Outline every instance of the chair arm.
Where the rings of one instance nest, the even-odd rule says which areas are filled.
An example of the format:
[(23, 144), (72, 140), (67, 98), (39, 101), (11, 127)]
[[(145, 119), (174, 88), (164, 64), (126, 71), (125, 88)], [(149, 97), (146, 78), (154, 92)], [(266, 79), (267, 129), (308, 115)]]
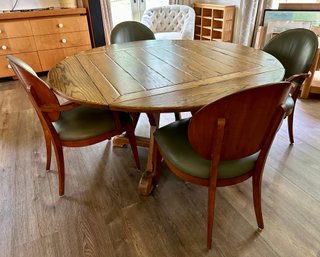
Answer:
[(181, 39), (185, 39), (192, 40), (194, 39), (194, 21), (193, 23), (188, 21), (186, 22), (185, 22), (184, 26), (181, 32)]
[(81, 106), (81, 104), (69, 101), (66, 102), (60, 105), (60, 111), (62, 111), (76, 108), (80, 106)]
[(40, 108), (41, 111), (44, 112), (59, 112), (73, 109), (78, 107), (82, 105), (80, 104), (68, 101), (61, 105), (42, 105)]
[(305, 80), (305, 79), (309, 77), (311, 75), (308, 73), (299, 73), (301, 74), (297, 74), (293, 75), (287, 79), (286, 80), (290, 82), (291, 82), (292, 87), (290, 91), (290, 95), (293, 99), (295, 103), (296, 101), (296, 100), (300, 95), (300, 90), (301, 86)]
[(186, 39), (193, 40), (194, 38), (195, 20), (195, 11), (192, 9), (194, 8), (187, 7), (187, 14), (184, 23), (184, 25), (181, 31), (181, 39)]
[(286, 79), (287, 81), (292, 82), (297, 82), (297, 80), (300, 80), (308, 78), (310, 75), (309, 73), (299, 73), (301, 74), (297, 74), (293, 75)]

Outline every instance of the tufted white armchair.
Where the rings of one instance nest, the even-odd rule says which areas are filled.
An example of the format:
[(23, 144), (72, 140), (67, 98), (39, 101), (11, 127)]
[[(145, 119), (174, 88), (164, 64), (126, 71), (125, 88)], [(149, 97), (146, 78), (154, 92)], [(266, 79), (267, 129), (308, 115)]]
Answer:
[(185, 5), (165, 5), (167, 6), (155, 7), (151, 8), (145, 11), (142, 18), (141, 22), (152, 30), (155, 35), (155, 39), (188, 39), (192, 40), (194, 37), (195, 15), (193, 8)]

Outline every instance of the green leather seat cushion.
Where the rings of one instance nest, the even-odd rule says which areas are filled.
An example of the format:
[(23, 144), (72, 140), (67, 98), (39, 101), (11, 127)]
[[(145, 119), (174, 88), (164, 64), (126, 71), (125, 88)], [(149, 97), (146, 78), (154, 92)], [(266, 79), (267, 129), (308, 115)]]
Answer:
[[(80, 107), (73, 109), (61, 112), (61, 116), (59, 120), (53, 123), (53, 127), (54, 126), (61, 140), (66, 141), (79, 141), (89, 139), (103, 134), (109, 132), (111, 132), (116, 129), (116, 125), (114, 120), (112, 111), (104, 109), (92, 108), (85, 106), (80, 106)], [(130, 119), (130, 115), (125, 113), (121, 113), (120, 118), (123, 123), (126, 120)]]
[[(189, 119), (183, 119), (170, 124), (159, 129), (155, 132), (154, 136), (164, 158), (174, 165), (176, 168), (189, 175), (205, 179), (209, 178), (210, 172), (211, 161), (203, 158), (194, 151), (188, 140), (188, 129)], [(218, 179), (224, 179), (236, 177), (246, 173), (253, 169), (259, 154), (259, 152), (247, 157), (236, 160), (221, 161), (218, 171)]]

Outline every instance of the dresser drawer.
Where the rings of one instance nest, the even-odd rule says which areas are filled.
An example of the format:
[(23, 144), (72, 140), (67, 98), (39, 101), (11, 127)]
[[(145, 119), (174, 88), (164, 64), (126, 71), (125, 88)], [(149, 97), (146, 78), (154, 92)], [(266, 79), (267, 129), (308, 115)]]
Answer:
[(20, 21), (16, 21), (0, 22), (0, 39), (8, 38), (23, 37), (32, 36), (32, 32), (30, 24), (28, 20), (24, 20)]
[(85, 45), (89, 45), (90, 43), (90, 36), (88, 32), (89, 31), (82, 31), (80, 32), (76, 32), (57, 34), (39, 36), (35, 36), (35, 40), (36, 46), (38, 50), (46, 50), (60, 48), (66, 48), (80, 46)]
[[(42, 70), (38, 56), (37, 52), (29, 52), (31, 53), (15, 54), (16, 58), (17, 57), (28, 63), (36, 72), (42, 71)], [(13, 71), (9, 65), (8, 60), (7, 62), (6, 56), (0, 56), (0, 77), (4, 77), (13, 76), (15, 75)]]
[(88, 29), (87, 19), (86, 16), (74, 16), (70, 17), (63, 17), (55, 18), (39, 19), (31, 20), (30, 22), (32, 29), (34, 35), (45, 35), (52, 34), (69, 32), (78, 31), (87, 31)]
[(91, 43), (86, 13), (86, 8), (71, 8), (69, 9), (59, 9), (30, 12), (20, 12), (0, 13), (0, 77), (14, 76), (12, 69), (8, 68), (8, 63), (5, 57), (11, 54), (22, 59), (38, 72), (47, 71), (54, 65), (66, 57), (91, 48)]
[(48, 70), (50, 69), (56, 64), (60, 61), (64, 59), (65, 57), (73, 55), (86, 50), (91, 49), (91, 45), (85, 45), (83, 46), (67, 48), (55, 49), (53, 50), (39, 51), (39, 57), (43, 70)]
[(0, 55), (4, 55), (20, 53), (36, 51), (37, 50), (35, 45), (34, 38), (32, 37), (21, 37), (21, 38), (1, 39), (0, 42)]

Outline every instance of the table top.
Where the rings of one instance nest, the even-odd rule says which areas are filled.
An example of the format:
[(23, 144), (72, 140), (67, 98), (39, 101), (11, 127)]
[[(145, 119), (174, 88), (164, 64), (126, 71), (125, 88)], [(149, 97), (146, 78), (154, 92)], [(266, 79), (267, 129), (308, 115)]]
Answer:
[(222, 97), (246, 88), (279, 81), (283, 79), (285, 70), (277, 59), (263, 51), (231, 43), (207, 41), (191, 40), (168, 41), (164, 40), (149, 40), (120, 44), (97, 48), (66, 58), (51, 69), (48, 74), (49, 82), (56, 93), (72, 101), (85, 104), (108, 107), (113, 110), (137, 112), (168, 112), (196, 110), (205, 105)]

